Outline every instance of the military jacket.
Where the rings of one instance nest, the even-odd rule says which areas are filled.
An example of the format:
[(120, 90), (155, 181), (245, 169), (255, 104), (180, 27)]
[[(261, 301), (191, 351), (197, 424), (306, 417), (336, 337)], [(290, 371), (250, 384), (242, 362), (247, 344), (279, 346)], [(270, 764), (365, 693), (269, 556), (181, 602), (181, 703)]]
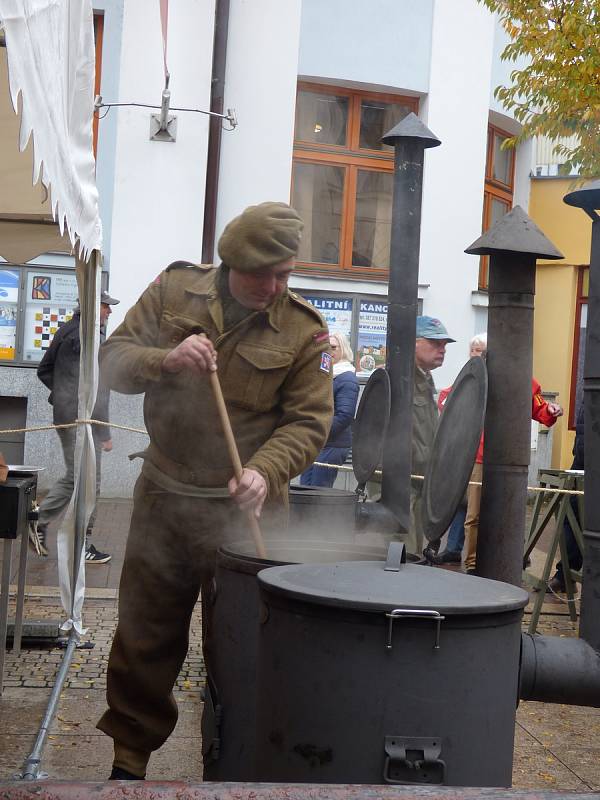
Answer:
[(202, 265), (167, 269), (148, 287), (101, 349), (101, 369), (104, 382), (121, 393), (145, 393), (144, 416), (151, 443), (145, 455), (155, 467), (177, 481), (204, 487), (225, 487), (233, 472), (208, 377), (184, 371), (176, 374), (163, 373), (161, 367), (168, 352), (193, 333), (206, 333), (217, 350), (218, 374), (243, 466), (259, 471), (266, 478), (269, 500), (286, 499), (288, 481), (310, 465), (326, 440), (333, 414), (331, 363), (327, 330), (318, 312), (290, 290), (279, 297), (266, 311), (253, 312), (226, 332), (223, 328), (223, 307), (216, 288), (217, 268)]
[(415, 365), (413, 404), (412, 458), (412, 474), (424, 475), (428, 463), (433, 442), (437, 428), (439, 416), (435, 396), (435, 386), (430, 373), (425, 372)]

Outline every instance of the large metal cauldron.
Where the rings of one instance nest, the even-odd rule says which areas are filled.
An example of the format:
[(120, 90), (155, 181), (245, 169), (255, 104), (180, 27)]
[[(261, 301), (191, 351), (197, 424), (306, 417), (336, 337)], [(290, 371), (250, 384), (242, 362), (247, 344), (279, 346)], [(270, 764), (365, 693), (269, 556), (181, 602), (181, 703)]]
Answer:
[(251, 543), (245, 542), (230, 545), (218, 551), (212, 616), (215, 634), (211, 639), (212, 647), (207, 667), (209, 673), (202, 724), (204, 779), (214, 781), (255, 781), (256, 669), (259, 611), (258, 572), (276, 564), (305, 563), (328, 563), (340, 561), (385, 560), (386, 552), (381, 548), (315, 541), (282, 541), (267, 541), (269, 560), (258, 559)]
[(329, 541), (353, 542), (355, 533), (357, 496), (355, 492), (325, 487), (296, 485), (289, 488), (289, 531), (291, 538), (317, 538), (321, 536)]
[(268, 782), (383, 783), (441, 784), (459, 786), (507, 786), (511, 784), (515, 714), (517, 702), (522, 610), (528, 594), (512, 585), (406, 563), (388, 572), (381, 563), (284, 566), (263, 571), (258, 577), (262, 602), (258, 662), (257, 780)]

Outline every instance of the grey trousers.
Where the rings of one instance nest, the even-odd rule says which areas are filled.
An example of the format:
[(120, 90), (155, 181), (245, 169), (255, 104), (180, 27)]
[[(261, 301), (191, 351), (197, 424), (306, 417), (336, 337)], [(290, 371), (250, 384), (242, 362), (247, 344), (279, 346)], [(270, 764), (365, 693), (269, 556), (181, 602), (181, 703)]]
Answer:
[[(64, 510), (70, 501), (74, 488), (74, 455), (76, 439), (76, 428), (56, 429), (62, 446), (65, 468), (65, 474), (53, 485), (40, 505), (38, 525), (47, 525)], [(94, 442), (96, 457), (96, 498), (99, 494), (101, 474), (101, 447), (100, 440), (94, 435)], [(96, 506), (90, 517), (87, 528), (88, 532), (92, 530), (96, 517)]]

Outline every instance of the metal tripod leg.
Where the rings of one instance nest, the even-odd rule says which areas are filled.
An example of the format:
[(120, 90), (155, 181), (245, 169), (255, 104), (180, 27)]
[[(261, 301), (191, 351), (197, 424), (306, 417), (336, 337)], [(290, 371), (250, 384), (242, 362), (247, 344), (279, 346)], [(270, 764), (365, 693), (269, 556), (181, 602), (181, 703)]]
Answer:
[(530, 528), (530, 533), (525, 546), (524, 561), (530, 556), (545, 529), (552, 518), (555, 514), (560, 503), (560, 495), (553, 495), (547, 509), (539, 523), (538, 521), (542, 505), (547, 494), (544, 492), (539, 495), (536, 501), (536, 508), (534, 508), (534, 514)]
[(12, 539), (4, 539), (2, 573), (0, 588), (0, 696), (3, 692), (4, 666), (5, 662), (8, 615), (8, 607), (10, 576), (12, 557)]
[[(548, 583), (551, 571), (553, 567), (556, 553), (560, 538), (563, 532), (563, 528), (566, 511), (566, 506), (569, 502), (569, 495), (555, 495), (559, 500), (559, 508), (557, 517), (556, 528), (549, 550), (547, 554), (541, 578), (537, 581), (538, 591), (534, 604), (530, 621), (528, 628), (528, 633), (532, 634), (536, 632), (539, 618), (545, 597), (545, 589)], [(567, 481), (561, 481), (561, 489)]]
[(17, 656), (20, 655), (23, 624), (23, 619), (25, 592), (29, 538), (27, 528), (21, 532), (21, 538), (19, 560), (19, 568), (17, 589), (13, 646), (12, 653)]

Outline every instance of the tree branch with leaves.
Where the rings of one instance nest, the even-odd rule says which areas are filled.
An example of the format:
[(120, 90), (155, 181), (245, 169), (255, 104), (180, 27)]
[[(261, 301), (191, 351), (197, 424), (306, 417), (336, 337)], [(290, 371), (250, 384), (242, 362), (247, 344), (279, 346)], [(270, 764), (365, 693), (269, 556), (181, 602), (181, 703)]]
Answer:
[[(600, 177), (600, 0), (478, 0), (497, 14), (503, 27), (511, 40), (502, 53), (502, 59), (511, 62), (521, 61), (524, 65), (511, 71), (511, 85), (496, 87), (495, 96), (522, 126), (521, 133), (507, 141), (507, 146), (512, 146), (530, 137), (543, 135), (555, 142), (554, 152), (563, 157), (567, 169), (577, 168), (582, 177)], [(575, 145), (556, 141), (577, 136)]]

